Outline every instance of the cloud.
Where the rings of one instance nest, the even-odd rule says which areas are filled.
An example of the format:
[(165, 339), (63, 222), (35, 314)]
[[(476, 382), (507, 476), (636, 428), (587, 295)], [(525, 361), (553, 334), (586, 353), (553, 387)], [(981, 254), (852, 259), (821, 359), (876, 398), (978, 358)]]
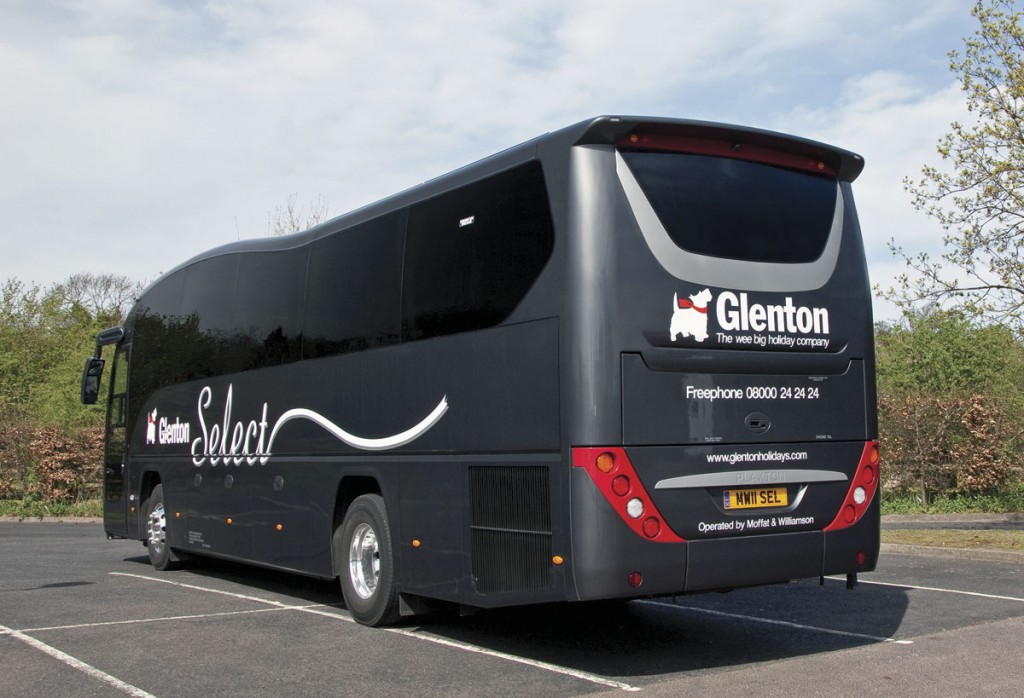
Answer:
[(709, 7), (666, 0), (630, 4), (600, 0), (495, 2), (386, 0), (370, 3), (221, 0), (170, 3), (157, 0), (69, 0), (5, 5), (0, 11), (0, 84), (7, 108), (0, 112), (0, 238), (5, 242), (0, 275), (50, 283), (79, 271), (114, 272), (149, 279), (208, 247), (265, 233), (268, 213), (297, 192), (300, 204), (321, 194), (339, 214), (549, 130), (604, 113), (640, 113), (742, 122), (822, 138), (864, 152), (869, 167), (857, 189), (865, 221), (885, 209), (886, 221), (872, 220), (872, 230), (889, 226), (898, 209), (891, 186), (874, 184), (882, 172), (913, 162), (895, 181), (919, 168), (918, 143), (934, 146), (923, 128), (902, 130), (878, 120), (878, 111), (902, 120), (936, 118), (947, 107), (944, 47), (931, 49), (934, 65), (922, 61), (924, 41), (955, 26), (952, 13), (967, 13), (955, 0), (916, 0), (895, 5), (877, 0), (847, 6), (791, 0), (757, 3), (723, 0)]
[[(891, 240), (911, 253), (926, 252), (935, 258), (942, 252), (943, 231), (936, 222), (913, 208), (911, 196), (904, 189), (904, 178), (918, 178), (923, 165), (941, 165), (936, 149), (938, 141), (948, 130), (951, 120), (966, 122), (970, 119), (959, 85), (952, 80), (937, 90), (927, 90), (916, 84), (913, 76), (895, 71), (880, 71), (851, 79), (845, 84), (839, 101), (834, 107), (805, 112), (799, 118), (806, 134), (858, 152), (865, 158), (866, 168), (853, 186), (868, 257), (869, 269), (874, 283), (884, 289), (892, 287), (897, 276), (907, 270), (904, 264), (891, 255), (888, 245)], [(893, 306), (876, 298), (875, 313), (878, 319), (895, 319), (899, 314)]]

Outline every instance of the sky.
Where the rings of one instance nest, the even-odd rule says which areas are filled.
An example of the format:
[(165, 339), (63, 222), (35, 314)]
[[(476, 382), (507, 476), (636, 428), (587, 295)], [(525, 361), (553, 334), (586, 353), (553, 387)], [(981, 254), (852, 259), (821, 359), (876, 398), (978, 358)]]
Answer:
[[(6, 0), (0, 6), (0, 278), (47, 286), (78, 272), (113, 273), (148, 282), (202, 250), (236, 240), (267, 235), (270, 215), (292, 197), (300, 208), (322, 196), (331, 215), (342, 214), (525, 140), (603, 114), (664, 116), (710, 120), (770, 129), (831, 143), (864, 155), (867, 168), (853, 185), (873, 282), (886, 288), (905, 266), (888, 251), (892, 238), (909, 251), (941, 252), (942, 230), (913, 208), (902, 179), (918, 176), (924, 164), (941, 164), (935, 146), (952, 121), (969, 119), (947, 54), (976, 30), (968, 0), (862, 0), (841, 3), (800, 0), (558, 0), (362, 0)], [(876, 321), (897, 318), (895, 308), (875, 298)]]

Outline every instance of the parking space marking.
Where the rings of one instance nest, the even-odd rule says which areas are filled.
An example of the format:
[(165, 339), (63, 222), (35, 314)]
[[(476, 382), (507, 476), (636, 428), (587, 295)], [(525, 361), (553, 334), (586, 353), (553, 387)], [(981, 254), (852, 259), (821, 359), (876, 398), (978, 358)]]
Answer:
[(481, 654), (580, 679), (588, 682), (629, 692), (641, 691), (641, 688), (587, 672), (576, 670), (566, 667), (485, 648), (470, 644), (416, 631), (398, 628), (384, 628), (381, 630), (462, 650)]
[[(567, 676), (598, 685), (631, 692), (643, 690), (638, 687), (587, 672), (494, 650), (422, 632), (400, 628), (379, 628), (376, 630), (392, 633), (435, 644), (500, 659)], [(276, 601), (239, 593), (209, 588), (181, 582), (143, 575), (117, 572), (109, 572), (113, 576), (125, 577), (167, 584), (181, 588), (223, 595), (238, 599), (271, 605), (278, 609), (309, 613), (351, 623), (356, 623), (350, 616), (340, 613), (332, 613), (309, 606), (292, 606)]]
[[(866, 580), (860, 579), (857, 584), (874, 585), (905, 589), (909, 589), (938, 592), (979, 597), (988, 599), (1018, 602), (1024, 603), (1024, 598), (960, 590), (915, 585)], [(839, 579), (841, 578), (829, 576), (828, 579)], [(845, 576), (841, 579), (845, 580)]]
[(203, 619), (224, 616), (233, 616), (255, 614), (270, 613), (307, 608), (314, 608), (323, 604), (318, 604), (300, 607), (267, 608), (239, 611), (217, 612), (210, 613), (122, 620), (118, 621), (105, 621), (54, 626), (48, 626), (22, 629), (23, 633), (78, 629), (108, 626), (139, 624), (181, 620)]
[(23, 632), (0, 625), (0, 635), (9, 635), (55, 659), (81, 672), (131, 696), (138, 698), (156, 698), (153, 695), (137, 687), (127, 683), (82, 661)]
[(889, 637), (871, 635), (802, 624), (793, 622), (708, 609), (692, 606), (686, 606), (650, 600), (643, 600), (638, 603), (666, 608), (697, 612), (716, 616), (787, 627), (791, 628), (860, 639), (865, 639), (880, 642), (907, 645), (913, 644), (913, 640), (902, 640)]

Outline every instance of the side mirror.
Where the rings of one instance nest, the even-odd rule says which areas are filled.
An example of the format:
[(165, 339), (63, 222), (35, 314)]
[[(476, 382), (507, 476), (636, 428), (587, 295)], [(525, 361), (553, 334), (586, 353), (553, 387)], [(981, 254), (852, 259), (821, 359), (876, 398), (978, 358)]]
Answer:
[(97, 403), (99, 393), (100, 381), (105, 363), (105, 359), (94, 357), (90, 357), (86, 360), (83, 372), (81, 390), (81, 400), (82, 404), (89, 405)]

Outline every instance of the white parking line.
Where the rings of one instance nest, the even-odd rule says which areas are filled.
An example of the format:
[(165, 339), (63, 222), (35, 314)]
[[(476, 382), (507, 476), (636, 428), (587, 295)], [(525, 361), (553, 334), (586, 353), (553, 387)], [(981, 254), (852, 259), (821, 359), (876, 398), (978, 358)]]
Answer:
[(231, 616), (270, 613), (322, 606), (321, 604), (302, 607), (292, 607), (255, 609), (243, 611), (217, 612), (212, 613), (172, 616), (166, 616), (149, 618), (114, 621), (106, 621), (55, 626), (48, 626), (22, 629), (22, 632), (28, 633), (63, 630), (90, 628), (108, 626), (140, 624), (169, 621), (201, 619), (224, 616)]
[[(874, 581), (859, 579), (858, 584), (883, 586), (899, 588), (938, 592), (978, 597), (996, 600), (1003, 600), (1024, 603), (1024, 598), (960, 590), (932, 587)], [(841, 579), (838, 577), (831, 577), (830, 575), (829, 579)]]
[[(631, 692), (643, 690), (637, 687), (586, 672), (481, 647), (418, 631), (400, 628), (379, 628), (378, 630), (461, 650), (521, 664), (578, 679), (594, 684)], [(110, 572), (112, 576), (126, 577), (166, 584), (187, 589), (223, 595), (238, 599), (271, 605), (279, 609), (309, 613), (351, 623), (356, 623), (350, 616), (340, 613), (332, 613), (308, 606), (290, 606), (277, 601), (180, 582), (137, 574)]]
[(686, 606), (656, 601), (639, 601), (638, 603), (672, 609), (688, 611), (766, 624), (776, 625), (815, 632), (869, 640), (879, 642), (907, 645), (913, 644), (912, 640), (899, 640), (891, 637), (877, 636), (802, 624), (793, 622), (714, 610), (691, 606)]
[(131, 696), (139, 698), (156, 698), (152, 694), (125, 682), (90, 665), (64, 652), (38, 640), (23, 632), (0, 625), (0, 635), (9, 635), (81, 672)]

